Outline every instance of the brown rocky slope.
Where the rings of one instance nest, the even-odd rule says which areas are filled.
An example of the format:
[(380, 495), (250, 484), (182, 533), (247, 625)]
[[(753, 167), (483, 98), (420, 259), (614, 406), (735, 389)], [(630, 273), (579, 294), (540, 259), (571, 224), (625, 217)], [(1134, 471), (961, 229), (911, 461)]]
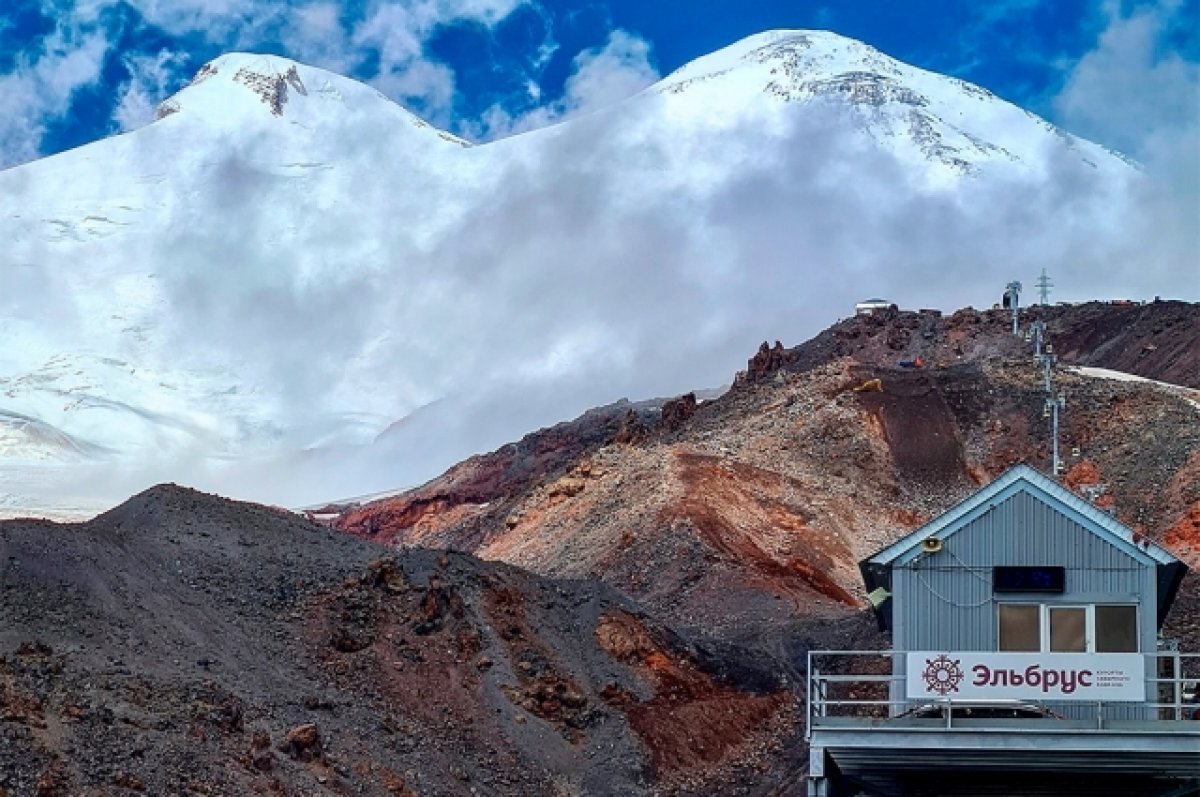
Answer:
[(320, 527), (287, 513), (163, 485), (88, 523), (67, 526), (38, 521), (0, 522), (0, 796), (17, 797), (128, 795), (583, 795), (756, 793), (797, 766), (789, 756), (766, 755), (797, 728), (794, 696), (753, 665), (692, 644), (646, 616), (627, 600), (598, 583), (543, 579), (507, 566), (443, 552), (410, 550), (392, 557), (376, 546)]
[[(725, 396), (703, 403), (687, 395), (655, 410), (614, 405), (463, 463), (415, 491), (343, 512), (335, 524), (344, 531), (396, 547), (419, 545), (460, 550), (554, 576), (599, 578), (640, 601), (656, 617), (764, 655), (790, 677), (798, 675), (809, 646), (872, 642), (862, 623), (858, 561), (1020, 461), (1048, 469), (1050, 435), (1043, 387), (1028, 341), (1012, 335), (1007, 312), (965, 310), (954, 314), (890, 312), (843, 321), (799, 347), (763, 346)], [(1024, 319), (1041, 317), (1062, 361), (1053, 379), (1068, 401), (1062, 436), (1068, 484), (1092, 489), (1125, 522), (1169, 544), (1197, 565), (1200, 449), (1200, 388), (1200, 306), (1177, 302), (1035, 308)], [(1074, 371), (1066, 364), (1123, 369), (1180, 386), (1105, 379)], [(541, 468), (514, 469), (536, 451)], [(921, 357), (923, 369), (899, 368), (897, 362)]]

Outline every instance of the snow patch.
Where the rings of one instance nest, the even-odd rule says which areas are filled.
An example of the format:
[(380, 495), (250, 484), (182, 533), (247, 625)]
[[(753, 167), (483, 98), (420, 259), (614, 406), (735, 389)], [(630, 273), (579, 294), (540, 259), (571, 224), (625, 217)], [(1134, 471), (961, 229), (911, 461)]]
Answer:
[(1094, 367), (1080, 366), (1069, 366), (1068, 371), (1092, 378), (1099, 378), (1125, 382), (1134, 382), (1152, 385), (1178, 396), (1198, 410), (1200, 410), (1200, 391), (1175, 384), (1152, 379), (1120, 371)]

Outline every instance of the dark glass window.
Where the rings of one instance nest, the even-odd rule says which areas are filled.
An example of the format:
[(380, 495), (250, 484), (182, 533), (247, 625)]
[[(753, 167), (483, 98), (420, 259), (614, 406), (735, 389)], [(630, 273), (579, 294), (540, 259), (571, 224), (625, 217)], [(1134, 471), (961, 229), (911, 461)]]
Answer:
[(1001, 604), (998, 608), (999, 630), (999, 650), (1024, 652), (1040, 650), (1040, 606), (1035, 604)]
[(1086, 617), (1087, 611), (1085, 607), (1049, 607), (1050, 652), (1086, 652), (1088, 648), (1086, 635), (1087, 621)]
[(1135, 605), (1096, 605), (1095, 613), (1096, 652), (1138, 652), (1137, 628), (1137, 610)]

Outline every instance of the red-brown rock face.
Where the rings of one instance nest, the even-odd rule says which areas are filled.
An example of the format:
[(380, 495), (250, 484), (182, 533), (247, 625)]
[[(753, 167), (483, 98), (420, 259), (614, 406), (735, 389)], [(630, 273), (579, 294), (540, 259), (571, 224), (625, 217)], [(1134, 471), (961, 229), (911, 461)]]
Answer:
[[(763, 345), (730, 391), (712, 402), (680, 398), (655, 409), (610, 408), (532, 435), (493, 454), (472, 458), (416, 491), (345, 512), (336, 524), (345, 531), (393, 544), (456, 548), (556, 576), (598, 576), (669, 618), (731, 640), (806, 618), (844, 618), (862, 604), (857, 561), (946, 508), (1019, 461), (1048, 470), (1051, 440), (1043, 387), (1032, 357), (1032, 344), (1011, 334), (1006, 312), (965, 310), (954, 314), (892, 312), (844, 321), (797, 348)], [(1086, 486), (1099, 505), (1113, 507), (1121, 520), (1186, 552), (1193, 530), (1195, 457), (1200, 445), (1196, 392), (1086, 376), (1060, 366), (1054, 383), (1068, 398), (1060, 439), (1070, 487)], [(1064, 361), (1111, 367), (1200, 387), (1200, 307), (1180, 303), (1036, 308), (1028, 315), (1046, 320), (1048, 338)]]

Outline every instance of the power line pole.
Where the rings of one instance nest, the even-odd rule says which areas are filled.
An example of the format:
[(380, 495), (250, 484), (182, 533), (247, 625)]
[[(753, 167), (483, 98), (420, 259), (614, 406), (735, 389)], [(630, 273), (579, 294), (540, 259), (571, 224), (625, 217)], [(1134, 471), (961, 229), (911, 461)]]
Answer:
[(1043, 267), (1041, 275), (1037, 280), (1036, 285), (1039, 290), (1040, 302), (1043, 305), (1049, 305), (1049, 293), (1053, 287), (1053, 282), (1046, 273)]

